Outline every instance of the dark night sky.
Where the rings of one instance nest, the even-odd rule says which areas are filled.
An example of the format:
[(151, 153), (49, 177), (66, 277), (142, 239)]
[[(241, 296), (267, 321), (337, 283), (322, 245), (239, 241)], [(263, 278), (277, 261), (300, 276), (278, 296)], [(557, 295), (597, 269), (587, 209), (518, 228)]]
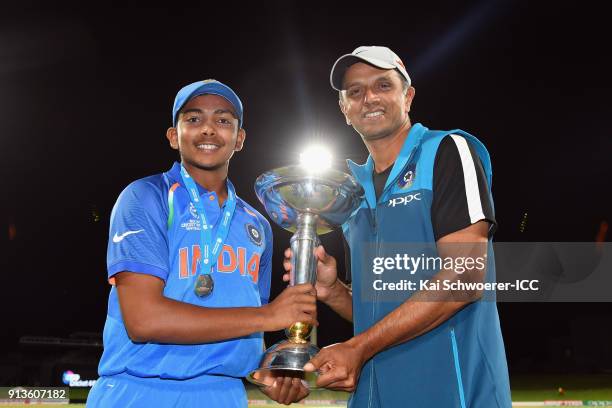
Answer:
[[(611, 140), (608, 127), (612, 70), (607, 15), (595, 2), (572, 3), (486, 0), (383, 3), (365, 5), (304, 2), (268, 2), (244, 8), (239, 3), (198, 8), (194, 5), (154, 9), (38, 6), (22, 3), (19, 9), (4, 9), (0, 18), (0, 167), (2, 182), (0, 256), (2, 276), (2, 349), (7, 353), (17, 348), (18, 337), (26, 334), (63, 336), (79, 331), (102, 332), (107, 295), (105, 256), (110, 211), (119, 192), (132, 180), (167, 170), (176, 156), (165, 141), (173, 97), (181, 86), (200, 79), (215, 78), (233, 86), (245, 104), (246, 146), (231, 162), (230, 175), (242, 197), (259, 207), (251, 187), (257, 174), (295, 161), (301, 146), (316, 139), (326, 142), (335, 153), (338, 168), (345, 157), (362, 161), (367, 153), (357, 134), (344, 123), (328, 78), (334, 59), (360, 45), (387, 45), (401, 56), (417, 90), (411, 118), (432, 128), (462, 128), (476, 135), (487, 145), (493, 160), (495, 201), (499, 225), (497, 241), (592, 241), (602, 220), (612, 220), (609, 197)], [(562, 305), (500, 304), (500, 314), (512, 369), (530, 350), (547, 348), (548, 340), (562, 337), (572, 321), (590, 318), (610, 327), (612, 304), (568, 304)], [(320, 345), (340, 341), (350, 333), (350, 325), (321, 309)], [(275, 227), (277, 271), (273, 292), (280, 290), (281, 252), (291, 235)], [(323, 238), (330, 252), (342, 257), (337, 234)], [(519, 223), (524, 212), (529, 214), (527, 230), (519, 234)], [(527, 342), (524, 333), (539, 333), (538, 340)], [(6, 231), (14, 224), (17, 234), (11, 241)]]

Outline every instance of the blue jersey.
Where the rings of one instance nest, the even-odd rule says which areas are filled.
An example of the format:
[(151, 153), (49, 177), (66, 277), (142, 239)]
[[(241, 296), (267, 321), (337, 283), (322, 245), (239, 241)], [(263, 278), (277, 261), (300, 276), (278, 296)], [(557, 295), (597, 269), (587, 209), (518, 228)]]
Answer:
[[(120, 195), (112, 212), (107, 257), (108, 277), (111, 283), (115, 274), (126, 271), (151, 275), (165, 281), (164, 297), (203, 307), (225, 308), (236, 307), (257, 307), (268, 302), (271, 276), (272, 234), (268, 221), (258, 212), (238, 197), (229, 232), (212, 273), (214, 280), (214, 292), (206, 297), (199, 297), (193, 292), (198, 272), (196, 266), (201, 255), (200, 242), (200, 221), (187, 191), (181, 183), (180, 164), (176, 163), (168, 172), (141, 179), (130, 184)], [(109, 376), (124, 373), (139, 377), (157, 377), (167, 379), (188, 379), (203, 375), (219, 375), (243, 377), (258, 366), (263, 352), (263, 333), (257, 333), (244, 337), (206, 344), (186, 345), (147, 343), (135, 343), (128, 336), (119, 306), (117, 291), (113, 285), (110, 292), (107, 317), (103, 335), (104, 350), (99, 367), (100, 376)], [(208, 222), (215, 225), (212, 236), (216, 236), (216, 222), (223, 209), (219, 207), (217, 195), (198, 186)]]
[[(496, 305), (492, 300), (479, 300), (468, 305), (440, 325), (420, 336), (378, 353), (363, 366), (357, 389), (351, 398), (349, 406), (374, 408), (407, 406), (422, 407), (479, 407), (486, 408), (511, 406), (508, 372)], [(381, 195), (377, 200), (372, 180), (373, 162), (371, 158), (362, 166), (349, 162), (351, 170), (365, 190), (365, 196), (360, 206), (343, 226), (343, 231), (350, 248), (353, 277), (353, 320), (356, 334), (366, 331), (409, 298), (412, 293), (382, 294), (364, 286), (371, 282), (372, 268), (366, 254), (382, 257), (393, 257), (399, 248), (409, 248), (411, 244), (431, 243), (435, 251), (436, 237), (432, 225), (433, 179), (436, 154), (441, 141), (450, 134), (457, 144), (473, 150), (482, 165), (488, 186), (477, 186), (475, 178), (467, 179), (464, 191), (468, 194), (481, 194), (487, 199), (491, 198), (491, 167), (488, 152), (476, 138), (461, 130), (447, 131), (431, 131), (417, 123), (411, 128), (403, 147), (391, 171)], [(468, 225), (487, 218), (479, 207), (480, 198), (466, 197), (469, 204)], [(489, 241), (487, 281), (495, 281), (494, 262), (491, 241)], [(465, 192), (463, 197), (444, 197), (455, 202), (466, 199)], [(401, 278), (416, 280), (418, 275), (403, 274)]]

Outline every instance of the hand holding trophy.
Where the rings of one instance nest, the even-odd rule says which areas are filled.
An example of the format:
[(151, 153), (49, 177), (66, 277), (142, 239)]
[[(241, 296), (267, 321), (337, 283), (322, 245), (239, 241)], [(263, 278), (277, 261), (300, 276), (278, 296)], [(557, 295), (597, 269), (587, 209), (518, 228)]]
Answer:
[[(290, 245), (293, 252), (290, 285), (309, 283), (315, 286), (317, 263), (314, 251), (319, 244), (318, 235), (330, 232), (345, 221), (357, 207), (363, 194), (363, 190), (350, 175), (331, 168), (331, 156), (323, 150), (314, 148), (301, 155), (301, 164), (274, 169), (266, 172), (258, 177), (255, 183), (255, 191), (270, 217), (281, 227), (294, 233), (290, 240)], [(298, 377), (308, 384), (309, 388), (316, 388), (316, 373), (304, 372), (303, 367), (320, 350), (308, 340), (313, 326), (302, 322), (296, 322), (284, 331), (288, 339), (275, 344), (266, 351), (259, 368), (251, 372), (246, 379), (259, 386), (270, 386), (277, 377)]]

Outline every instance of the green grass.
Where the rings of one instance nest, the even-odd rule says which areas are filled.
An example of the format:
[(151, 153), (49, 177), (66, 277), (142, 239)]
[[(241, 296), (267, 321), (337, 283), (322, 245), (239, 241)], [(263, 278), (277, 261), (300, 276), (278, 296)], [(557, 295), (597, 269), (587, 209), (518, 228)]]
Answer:
[[(525, 401), (572, 400), (587, 400), (612, 401), (612, 374), (600, 375), (531, 375), (513, 376), (511, 380), (512, 398), (514, 402)], [(314, 390), (308, 398), (310, 400), (348, 400), (348, 393), (325, 390)], [(268, 400), (268, 398), (255, 387), (247, 386), (247, 392), (249, 400)], [(87, 389), (73, 389), (70, 394), (71, 398), (84, 400), (87, 395)], [(249, 408), (268, 408), (282, 405), (274, 403), (259, 405), (251, 404)], [(84, 408), (86, 404), (71, 404), (69, 405), (54, 405), (54, 407)], [(0, 405), (0, 408), (23, 408), (25, 405)], [(563, 387), (563, 394), (559, 394), (559, 387)], [(308, 405), (309, 408), (320, 408), (314, 405)], [(327, 408), (331, 406), (320, 406)], [(344, 405), (335, 405), (339, 407)]]
[(70, 388), (69, 395), (70, 399), (73, 400), (86, 400), (89, 392), (89, 388), (78, 388), (74, 387), (76, 388)]
[[(607, 375), (531, 375), (513, 376), (511, 381), (512, 395), (512, 400), (516, 402), (525, 401), (571, 400), (585, 400), (612, 401), (612, 374)], [(307, 399), (333, 400), (348, 400), (348, 394), (326, 390), (315, 390)], [(247, 390), (249, 400), (268, 400), (257, 388), (249, 388)], [(268, 405), (249, 405), (253, 408), (264, 408), (281, 405), (277, 404), (270, 404)], [(563, 394), (559, 393), (559, 387), (563, 388)], [(312, 408), (318, 407), (308, 405)]]
[[(600, 375), (532, 375), (514, 376), (511, 380), (512, 397), (513, 401), (533, 401), (556, 400), (599, 400), (612, 401), (612, 374), (602, 374)], [(559, 393), (559, 387), (563, 388), (563, 394)]]

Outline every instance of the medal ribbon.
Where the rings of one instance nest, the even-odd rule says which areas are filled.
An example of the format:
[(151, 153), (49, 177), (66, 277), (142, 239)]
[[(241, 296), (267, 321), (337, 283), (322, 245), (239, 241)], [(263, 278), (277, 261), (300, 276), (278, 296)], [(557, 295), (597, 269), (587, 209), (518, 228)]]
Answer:
[(214, 265), (217, 261), (220, 252), (227, 236), (236, 205), (235, 189), (231, 182), (227, 179), (227, 184), (228, 196), (224, 206), (225, 208), (220, 216), (221, 222), (217, 229), (217, 233), (213, 242), (212, 232), (214, 225), (208, 224), (205, 214), (205, 212), (198, 189), (194, 181), (181, 164), (181, 174), (182, 180), (191, 197), (194, 206), (201, 222), (200, 234), (201, 238), (201, 257), (198, 263), (201, 274), (210, 274)]

